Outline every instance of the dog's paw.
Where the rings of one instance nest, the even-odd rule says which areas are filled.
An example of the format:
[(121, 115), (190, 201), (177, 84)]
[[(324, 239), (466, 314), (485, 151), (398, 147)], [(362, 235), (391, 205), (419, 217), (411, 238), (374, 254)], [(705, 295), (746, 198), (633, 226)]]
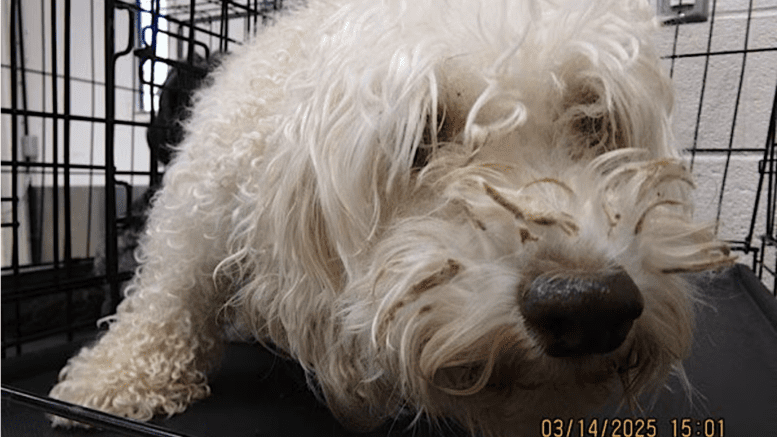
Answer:
[[(115, 381), (66, 377), (53, 387), (49, 395), (52, 398), (118, 416), (141, 421), (148, 421), (156, 414), (163, 414), (169, 416), (183, 412), (193, 401), (209, 396), (210, 390), (204, 379), (188, 384), (173, 381), (166, 385), (152, 386), (141, 378), (131, 381), (113, 380)], [(56, 416), (50, 416), (53, 427), (82, 427), (86, 425)]]
[[(139, 420), (150, 420), (154, 415), (153, 404), (146, 401), (126, 386), (115, 386), (108, 384), (99, 384), (79, 379), (64, 379), (54, 386), (49, 394), (51, 398), (90, 409), (118, 416)], [(74, 427), (89, 427), (89, 425), (58, 416), (50, 415), (49, 418), (53, 427), (69, 428)]]

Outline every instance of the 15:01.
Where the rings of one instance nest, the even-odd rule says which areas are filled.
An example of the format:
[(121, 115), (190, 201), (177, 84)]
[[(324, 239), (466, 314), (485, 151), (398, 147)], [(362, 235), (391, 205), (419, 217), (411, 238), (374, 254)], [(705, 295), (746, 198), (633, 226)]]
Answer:
[(690, 437), (694, 436), (707, 437), (725, 437), (724, 430), (724, 419), (714, 419), (710, 418), (702, 420), (689, 418), (683, 418), (679, 419), (675, 418), (670, 420), (672, 428), (672, 437)]

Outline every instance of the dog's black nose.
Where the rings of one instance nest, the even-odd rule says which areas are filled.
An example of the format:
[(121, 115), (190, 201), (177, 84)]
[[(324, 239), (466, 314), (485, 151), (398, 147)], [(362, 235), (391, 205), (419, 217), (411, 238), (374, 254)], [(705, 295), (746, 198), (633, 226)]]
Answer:
[(607, 353), (619, 347), (628, 335), (634, 320), (641, 315), (644, 305), (643, 298), (637, 286), (624, 270), (618, 270), (614, 273), (588, 277), (541, 274), (530, 284), (529, 288), (521, 298), (520, 310), (531, 329), (536, 333), (550, 356), (564, 357)]

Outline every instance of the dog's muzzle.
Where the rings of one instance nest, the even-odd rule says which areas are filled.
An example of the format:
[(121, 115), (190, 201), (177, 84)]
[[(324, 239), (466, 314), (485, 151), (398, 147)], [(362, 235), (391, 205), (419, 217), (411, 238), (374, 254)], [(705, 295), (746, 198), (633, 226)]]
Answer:
[(521, 298), (520, 310), (529, 327), (537, 334), (548, 355), (556, 357), (569, 357), (596, 354), (602, 354), (615, 350), (624, 342), (634, 322), (642, 313), (644, 306), (644, 300), (637, 286), (624, 270), (620, 269), (612, 273), (586, 277), (543, 274), (534, 279)]

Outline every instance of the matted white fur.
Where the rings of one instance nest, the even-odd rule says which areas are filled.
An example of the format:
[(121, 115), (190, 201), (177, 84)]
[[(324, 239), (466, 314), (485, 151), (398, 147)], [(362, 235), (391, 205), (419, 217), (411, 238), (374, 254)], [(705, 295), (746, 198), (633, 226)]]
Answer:
[[(693, 292), (679, 274), (731, 264), (727, 249), (705, 227), (691, 222), (690, 177), (671, 144), (670, 121), (673, 93), (651, 41), (656, 23), (645, 1), (443, 0), (310, 0), (308, 7), (289, 14), (222, 63), (211, 86), (199, 94), (185, 138), (156, 198), (138, 256), (142, 264), (105, 335), (68, 362), (50, 396), (144, 421), (157, 413), (174, 414), (209, 394), (206, 372), (219, 362), (225, 324), (232, 324), (299, 362), (334, 414), (349, 426), (365, 430), (403, 412), (436, 418), (450, 417), (482, 435), (536, 434), (542, 416), (578, 417), (614, 394), (632, 402), (643, 390), (656, 388), (690, 350)], [(578, 294), (577, 279), (595, 281), (615, 275), (631, 277), (645, 306), (620, 346), (606, 353), (549, 355), (545, 336), (525, 319), (524, 298), (559, 276)], [(554, 296), (556, 307), (571, 306)]]

